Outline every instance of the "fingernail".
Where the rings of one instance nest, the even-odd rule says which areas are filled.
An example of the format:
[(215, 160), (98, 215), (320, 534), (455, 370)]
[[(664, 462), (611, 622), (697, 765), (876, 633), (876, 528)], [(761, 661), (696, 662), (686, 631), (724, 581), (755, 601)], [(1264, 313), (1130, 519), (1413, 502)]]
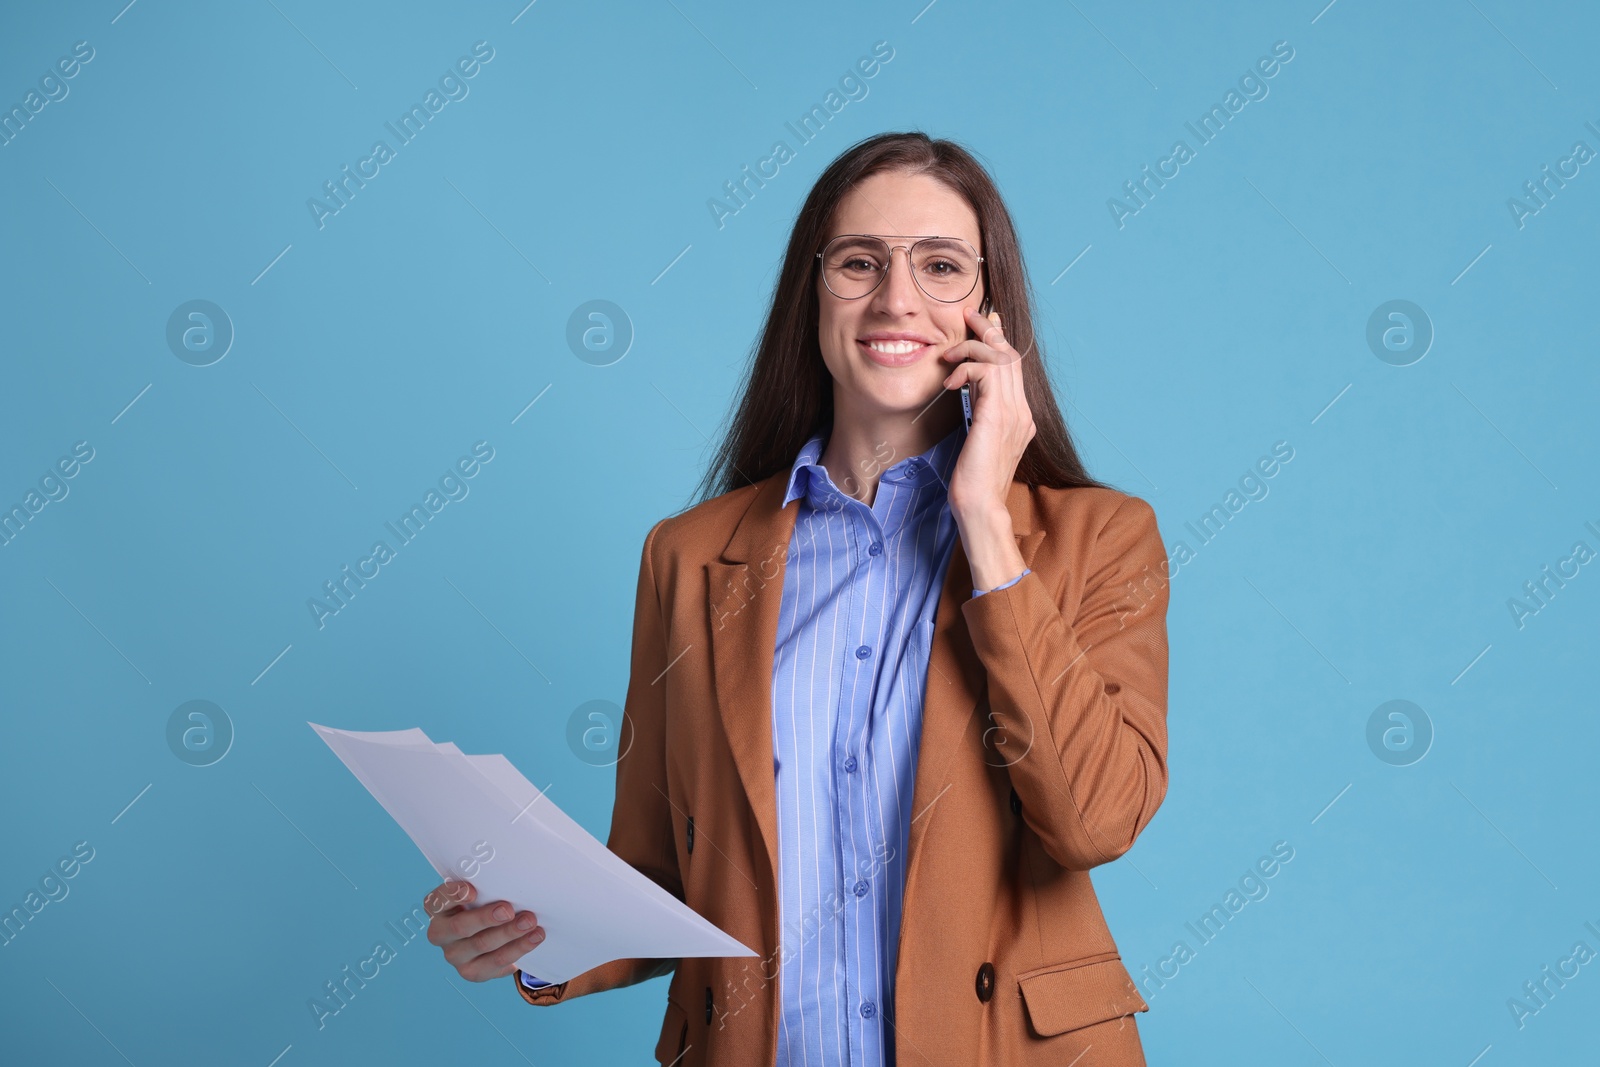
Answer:
[(503, 921), (510, 919), (512, 914), (512, 909), (506, 905), (502, 905), (497, 907), (494, 914), (494, 918), (498, 920)]
[(517, 921), (518, 928), (524, 930), (528, 930), (532, 928), (534, 924), (534, 919), (532, 915), (525, 915)]

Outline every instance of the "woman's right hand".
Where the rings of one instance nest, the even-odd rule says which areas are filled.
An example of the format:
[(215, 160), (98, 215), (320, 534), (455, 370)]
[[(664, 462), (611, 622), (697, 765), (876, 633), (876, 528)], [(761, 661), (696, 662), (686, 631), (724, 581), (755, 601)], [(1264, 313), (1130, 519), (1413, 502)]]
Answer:
[(427, 930), (427, 941), (442, 948), (445, 959), (468, 981), (483, 982), (508, 976), (517, 969), (515, 961), (542, 942), (546, 935), (532, 911), (514, 913), (511, 903), (500, 901), (477, 907), (469, 907), (476, 899), (476, 889), (470, 882), (450, 881), (437, 886), (424, 897), (424, 909), (432, 917)]

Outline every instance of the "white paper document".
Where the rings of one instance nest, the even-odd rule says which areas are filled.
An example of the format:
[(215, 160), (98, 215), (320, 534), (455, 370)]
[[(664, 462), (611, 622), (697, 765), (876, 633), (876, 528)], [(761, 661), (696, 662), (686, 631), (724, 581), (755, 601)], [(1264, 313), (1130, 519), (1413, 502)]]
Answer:
[(560, 983), (605, 962), (622, 958), (734, 957), (756, 955), (604, 846), (546, 797), (502, 755), (467, 755), (450, 743), (433, 743), (421, 729), (378, 732), (346, 731), (308, 723), (410, 837), (441, 878), (473, 882), (479, 905), (502, 900), (535, 913), (547, 939), (517, 961), (517, 967), (545, 982)]

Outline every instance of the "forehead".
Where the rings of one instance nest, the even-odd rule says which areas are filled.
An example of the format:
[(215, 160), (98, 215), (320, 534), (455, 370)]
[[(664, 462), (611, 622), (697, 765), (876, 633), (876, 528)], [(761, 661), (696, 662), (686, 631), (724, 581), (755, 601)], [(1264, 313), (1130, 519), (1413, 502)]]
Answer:
[(847, 233), (861, 233), (885, 236), (950, 236), (963, 238), (976, 247), (981, 247), (979, 226), (976, 214), (963, 196), (947, 185), (929, 175), (891, 171), (875, 174), (856, 184), (840, 201), (836, 209), (829, 236)]

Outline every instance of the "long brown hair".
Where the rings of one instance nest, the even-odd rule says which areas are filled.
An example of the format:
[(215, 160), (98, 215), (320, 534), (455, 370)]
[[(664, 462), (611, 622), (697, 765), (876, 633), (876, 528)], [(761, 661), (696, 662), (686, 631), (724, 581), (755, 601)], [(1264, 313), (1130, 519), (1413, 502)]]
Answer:
[(1032, 294), (1012, 219), (991, 177), (971, 153), (953, 141), (931, 139), (922, 132), (888, 132), (861, 141), (836, 158), (818, 179), (796, 217), (766, 320), (729, 429), (699, 487), (697, 503), (753, 483), (790, 467), (805, 441), (833, 418), (833, 380), (822, 358), (819, 343), (819, 306), (815, 283), (815, 254), (824, 244), (838, 203), (856, 184), (876, 173), (894, 170), (928, 174), (963, 196), (977, 215), (985, 260), (986, 290), (996, 308), (1002, 310), (1007, 339), (1023, 356), (1024, 387), (1036, 430), (1019, 463), (1014, 480), (1051, 487), (1104, 486), (1086, 472), (1056, 403), (1034, 331)]

